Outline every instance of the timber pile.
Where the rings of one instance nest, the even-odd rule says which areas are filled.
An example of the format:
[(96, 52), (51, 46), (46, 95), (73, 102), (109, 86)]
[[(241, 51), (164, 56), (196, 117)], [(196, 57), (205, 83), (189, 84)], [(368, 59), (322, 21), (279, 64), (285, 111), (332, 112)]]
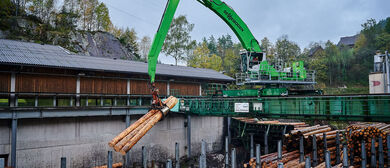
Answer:
[[(361, 145), (363, 140), (365, 141), (365, 145), (367, 165), (372, 165), (370, 158), (372, 154), (371, 151), (372, 143), (372, 139), (375, 138), (375, 154), (377, 158), (379, 154), (379, 142), (378, 140), (380, 136), (382, 139), (383, 148), (385, 165), (387, 165), (387, 142), (386, 136), (390, 133), (390, 124), (378, 123), (373, 124), (365, 123), (357, 123), (359, 124), (350, 125), (346, 130), (347, 135), (348, 139), (348, 147), (352, 152), (348, 153), (350, 158), (352, 153), (353, 157), (353, 160), (356, 166), (360, 164), (362, 160), (361, 155)], [(378, 167), (379, 165), (379, 159), (375, 159), (378, 162), (374, 163)]]
[(237, 117), (232, 118), (240, 121), (251, 124), (256, 124), (273, 125), (290, 125), (294, 126), (294, 129), (298, 128), (307, 127), (309, 125), (304, 122), (282, 122), (277, 120), (267, 121), (259, 121), (259, 120), (255, 118)]
[[(283, 147), (289, 151), (299, 151), (300, 137), (303, 136), (304, 146), (304, 153), (311, 157), (313, 160), (313, 140), (315, 136), (317, 147), (317, 159), (318, 159), (317, 163), (325, 162), (325, 148), (324, 133), (326, 136), (326, 145), (327, 149), (330, 153), (331, 159), (331, 164), (334, 165), (336, 164), (336, 134), (339, 133), (340, 143), (339, 149), (341, 154), (342, 150), (342, 146), (341, 144), (344, 138), (341, 133), (345, 130), (334, 130), (328, 125), (319, 126), (321, 125), (316, 125), (311, 127), (306, 127), (299, 129), (293, 130), (289, 133), (285, 135), (284, 144), (286, 145)], [(289, 164), (295, 163), (299, 160), (297, 160)], [(318, 166), (322, 166), (319, 163)]]
[[(283, 156), (281, 160), (277, 160), (277, 153), (272, 153), (261, 157), (262, 167), (267, 167), (276, 168), (279, 162), (283, 163), (284, 167), (304, 167), (304, 162), (299, 164), (299, 144), (300, 136), (302, 136), (304, 140), (305, 159), (309, 155), (312, 161), (313, 157), (313, 139), (316, 138), (318, 163), (316, 167), (321, 168), (325, 167), (324, 157), (325, 143), (323, 134), (326, 134), (326, 142), (327, 150), (330, 152), (331, 164), (334, 168), (341, 168), (342, 164), (336, 164), (336, 136), (339, 132), (340, 144), (339, 148), (340, 150), (339, 156), (341, 162), (343, 160), (342, 143), (347, 143), (348, 151), (347, 159), (349, 160), (353, 159), (353, 165), (350, 167), (361, 167), (362, 158), (361, 157), (361, 146), (363, 139), (365, 142), (366, 158), (367, 166), (371, 166), (371, 149), (372, 139), (374, 138), (376, 161), (372, 167), (379, 167), (379, 136), (382, 140), (383, 148), (384, 166), (388, 165), (387, 150), (387, 135), (390, 135), (390, 124), (378, 123), (373, 124), (371, 123), (358, 123), (349, 126), (344, 130), (332, 130), (330, 126), (326, 125), (322, 126), (318, 125), (296, 129), (285, 135), (283, 150)], [(246, 166), (253, 167), (256, 163), (255, 158), (252, 158)]]
[[(114, 148), (115, 151), (119, 152), (123, 155), (124, 155), (143, 137), (156, 123), (162, 119), (164, 114), (160, 111), (161, 110), (153, 109), (146, 114), (119, 134), (119, 135), (115, 137), (109, 142), (109, 146), (113, 148)], [(177, 104), (178, 100), (178, 99), (172, 96), (170, 96), (166, 101), (165, 99), (164, 104), (171, 109)]]
[[(112, 164), (112, 168), (122, 168), (123, 166), (124, 165), (120, 162)], [(107, 168), (107, 165), (103, 165), (101, 166), (97, 166), (93, 168)]]

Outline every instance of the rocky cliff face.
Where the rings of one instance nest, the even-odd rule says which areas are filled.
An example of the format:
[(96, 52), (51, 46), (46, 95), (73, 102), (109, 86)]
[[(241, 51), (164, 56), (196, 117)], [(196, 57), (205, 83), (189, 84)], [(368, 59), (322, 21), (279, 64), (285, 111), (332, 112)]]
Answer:
[(111, 58), (120, 59), (135, 60), (135, 56), (128, 52), (125, 48), (116, 37), (109, 33), (105, 32), (97, 32), (77, 31), (79, 30), (62, 32), (46, 30), (44, 25), (28, 19), (22, 18), (12, 18), (7, 21), (11, 26), (7, 29), (0, 30), (0, 38), (15, 39), (23, 41), (42, 43), (57, 45), (61, 46), (71, 51), (80, 55)]

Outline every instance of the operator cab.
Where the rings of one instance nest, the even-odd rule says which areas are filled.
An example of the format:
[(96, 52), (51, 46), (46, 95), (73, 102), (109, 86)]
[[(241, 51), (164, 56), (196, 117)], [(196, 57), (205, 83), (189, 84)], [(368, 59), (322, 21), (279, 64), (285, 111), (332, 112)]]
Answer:
[(243, 72), (247, 72), (248, 70), (257, 69), (258, 69), (259, 64), (263, 61), (266, 60), (266, 56), (265, 53), (261, 52), (249, 52), (245, 50), (241, 50), (240, 52), (241, 60), (241, 71)]

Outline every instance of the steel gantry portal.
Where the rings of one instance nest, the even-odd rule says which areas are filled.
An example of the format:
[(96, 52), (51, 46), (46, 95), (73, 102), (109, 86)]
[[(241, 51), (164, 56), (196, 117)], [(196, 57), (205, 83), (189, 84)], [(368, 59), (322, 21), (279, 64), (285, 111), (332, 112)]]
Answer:
[(385, 122), (390, 121), (390, 94), (377, 94), (373, 95), (340, 95), (318, 96), (275, 97), (247, 98), (198, 98), (182, 99), (180, 105), (180, 110), (188, 114), (193, 115), (222, 116), (243, 117), (283, 118), (290, 119), (305, 119), (328, 120), (351, 121), (372, 121)]

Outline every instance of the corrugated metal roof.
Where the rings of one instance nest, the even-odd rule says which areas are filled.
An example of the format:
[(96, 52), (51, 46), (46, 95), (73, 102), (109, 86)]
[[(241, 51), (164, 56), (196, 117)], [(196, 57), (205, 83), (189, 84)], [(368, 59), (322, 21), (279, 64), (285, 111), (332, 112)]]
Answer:
[[(134, 61), (122, 60), (116, 60), (105, 58), (68, 54), (71, 53), (61, 47), (52, 45), (44, 45), (33, 43), (10, 40), (0, 39), (0, 64), (15, 64), (26, 65), (41, 66), (65, 68), (79, 69), (112, 71), (116, 72), (131, 73), (136, 73), (147, 74), (147, 63)], [(196, 68), (181, 66), (177, 66), (162, 64), (157, 64), (157, 71), (156, 75), (168, 76), (187, 77), (199, 79), (205, 79), (225, 81), (233, 81), (234, 79), (213, 70), (200, 68)]]

